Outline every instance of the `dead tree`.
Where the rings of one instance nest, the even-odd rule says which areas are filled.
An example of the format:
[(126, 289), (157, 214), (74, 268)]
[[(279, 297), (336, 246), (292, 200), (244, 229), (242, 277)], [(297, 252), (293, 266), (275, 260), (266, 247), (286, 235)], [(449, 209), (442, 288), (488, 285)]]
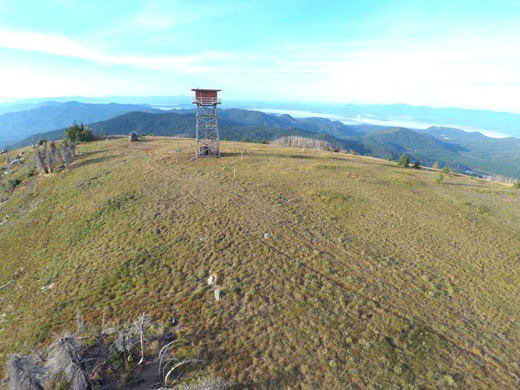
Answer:
[(53, 161), (56, 162), (56, 157), (57, 155), (57, 159), (60, 163), (60, 167), (64, 167), (65, 166), (61, 153), (59, 149), (54, 141), (50, 141), (48, 145), (51, 151), (52, 155)]
[(56, 148), (55, 151), (56, 154), (60, 163), (60, 166), (61, 168), (65, 167), (65, 164), (61, 153), (59, 148)]
[[(144, 313), (129, 326), (116, 327), (109, 333), (101, 333), (89, 334), (78, 310), (77, 314), (78, 332), (84, 335), (80, 338), (70, 334), (58, 338), (43, 354), (35, 351), (30, 356), (13, 355), (8, 364), (6, 378), (0, 384), (0, 388), (6, 384), (9, 390), (45, 390), (44, 383), (56, 383), (63, 380), (67, 382), (67, 388), (73, 390), (91, 390), (94, 386), (90, 379), (96, 376), (101, 378), (111, 370), (115, 372), (111, 365), (111, 358), (118, 354), (123, 357), (129, 358), (136, 355), (140, 352), (141, 363), (144, 359), (144, 351), (147, 340), (151, 336), (152, 324), (148, 315)], [(194, 370), (202, 366), (202, 362), (197, 359), (178, 359), (170, 353), (174, 340), (161, 349), (159, 356), (159, 378), (166, 388), (172, 386), (178, 389), (224, 389), (227, 385), (220, 379), (200, 379), (188, 386), (185, 382), (186, 378), (194, 374)], [(105, 343), (107, 334), (114, 334), (118, 336), (109, 348)]]
[(64, 141), (62, 148), (65, 161), (65, 164), (68, 169), (70, 169), (70, 166), (74, 160), (75, 154), (75, 149), (74, 144), (68, 141)]
[(122, 354), (126, 360), (129, 360), (138, 350), (137, 346), (140, 345), (141, 353), (141, 359), (139, 363), (140, 365), (144, 359), (144, 345), (148, 340), (148, 334), (146, 324), (150, 318), (144, 313), (127, 329), (123, 329), (118, 332), (118, 336), (112, 345), (110, 349), (111, 354), (116, 351)]
[(45, 372), (44, 368), (36, 364), (30, 356), (23, 356), (16, 354), (11, 357), (11, 358), (8, 364), (7, 371), (8, 389), (13, 390), (46, 390), (42, 383), (45, 377)]
[(4, 149), (6, 154), (6, 162), (9, 167), (11, 163), (11, 162), (9, 154), (9, 149), (10, 151), (9, 147), (6, 146)]
[(48, 170), (50, 173), (53, 173), (53, 169), (54, 161), (53, 155), (51, 147), (48, 147), (46, 153), (46, 158), (47, 162)]
[(36, 165), (37, 169), (41, 171), (46, 174), (47, 173), (48, 173), (47, 167), (44, 161), (40, 151), (39, 149), (35, 149), (34, 152), (34, 158)]
[(178, 384), (182, 382), (186, 375), (186, 372), (181, 371), (181, 367), (184, 367), (196, 364), (200, 366), (203, 363), (198, 359), (186, 359), (180, 360), (176, 358), (169, 355), (169, 350), (176, 341), (173, 341), (164, 346), (161, 350), (159, 354), (159, 374), (165, 386), (168, 386), (168, 382), (170, 381)]
[(70, 390), (92, 390), (92, 385), (80, 350), (81, 345), (73, 335), (67, 335), (60, 338), (52, 344), (48, 360), (46, 366), (53, 377), (57, 377), (62, 374), (70, 383)]

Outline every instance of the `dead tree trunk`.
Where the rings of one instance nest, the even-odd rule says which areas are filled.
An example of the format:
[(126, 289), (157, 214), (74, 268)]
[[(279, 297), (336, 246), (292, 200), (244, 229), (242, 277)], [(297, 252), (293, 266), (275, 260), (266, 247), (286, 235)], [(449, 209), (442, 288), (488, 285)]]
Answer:
[(46, 174), (47, 172), (48, 174), (47, 168), (44, 161), (40, 151), (41, 150), (37, 149), (34, 152), (34, 157), (37, 168), (39, 170)]

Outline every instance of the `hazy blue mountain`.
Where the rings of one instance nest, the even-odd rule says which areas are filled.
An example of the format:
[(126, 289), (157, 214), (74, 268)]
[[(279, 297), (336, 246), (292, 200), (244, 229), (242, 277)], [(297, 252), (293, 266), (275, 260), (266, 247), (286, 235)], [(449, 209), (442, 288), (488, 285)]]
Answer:
[(60, 104), (59, 102), (51, 101), (45, 101), (40, 103), (32, 102), (6, 103), (0, 104), (0, 115), (7, 113), (11, 113), (30, 110), (35, 109), (40, 107), (49, 106), (53, 105)]
[(72, 101), (72, 102), (61, 103), (49, 102), (42, 105), (36, 108), (24, 111), (11, 112), (0, 115), (0, 145), (15, 142), (36, 133), (42, 133), (70, 126), (74, 121), (88, 123), (111, 118), (126, 112), (135, 111), (158, 112), (160, 111), (149, 107), (136, 105), (111, 103), (107, 104), (89, 104)]
[(119, 96), (97, 97), (70, 96), (68, 97), (56, 97), (23, 99), (7, 102), (0, 102), (0, 111), (5, 106), (19, 105), (36, 106), (43, 103), (49, 102), (64, 103), (72, 101), (89, 104), (107, 104), (112, 103), (142, 105), (148, 106), (165, 105), (180, 105), (191, 104), (192, 100), (191, 96), (180, 95), (182, 96)]
[(434, 108), (422, 106), (413, 106), (404, 104), (384, 105), (350, 105), (345, 105), (340, 108), (336, 106), (330, 109), (336, 114), (340, 114), (349, 118), (353, 118), (359, 115), (362, 117), (382, 121), (394, 122), (397, 121), (410, 123), (410, 127), (414, 127), (412, 123), (427, 123), (444, 127), (465, 127), (493, 131), (515, 137), (520, 137), (520, 115), (504, 112), (497, 112), (482, 110), (471, 110), (456, 108)]

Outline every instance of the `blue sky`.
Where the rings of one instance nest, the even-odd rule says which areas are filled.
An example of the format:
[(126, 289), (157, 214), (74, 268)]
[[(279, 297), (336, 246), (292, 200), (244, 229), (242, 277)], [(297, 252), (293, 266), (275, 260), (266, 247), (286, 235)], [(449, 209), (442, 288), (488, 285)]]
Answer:
[(112, 96), (191, 95), (191, 88), (220, 88), (222, 98), (265, 101), (326, 102), (373, 104), (403, 103), (436, 107), (459, 107), (520, 113), (520, 0), (387, 1), (383, 0), (276, 0), (220, 1), (208, 0), (103, 1), (95, 0), (0, 0), (0, 99), (69, 96)]

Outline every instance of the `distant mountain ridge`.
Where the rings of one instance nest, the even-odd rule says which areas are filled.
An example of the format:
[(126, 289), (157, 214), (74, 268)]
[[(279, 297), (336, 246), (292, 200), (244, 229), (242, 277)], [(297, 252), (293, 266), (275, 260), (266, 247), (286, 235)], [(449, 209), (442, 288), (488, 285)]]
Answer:
[(4, 143), (9, 143), (18, 141), (33, 134), (46, 132), (64, 128), (71, 125), (74, 121), (87, 123), (94, 122), (114, 117), (121, 114), (132, 111), (155, 112), (161, 112), (159, 110), (144, 106), (138, 105), (110, 103), (108, 104), (88, 104), (72, 101), (67, 103), (47, 102), (42, 103), (39, 107), (24, 111), (11, 112), (0, 115), (0, 141)]
[[(520, 139), (510, 138), (503, 139), (491, 138), (476, 132), (467, 132), (454, 128), (433, 126), (423, 130), (365, 124), (347, 124), (321, 117), (296, 118), (287, 114), (276, 115), (254, 110), (232, 109), (219, 109), (220, 135), (222, 139), (239, 140), (245, 139), (256, 142), (273, 139), (283, 136), (294, 135), (323, 139), (339, 147), (361, 154), (384, 158), (391, 156), (395, 160), (403, 153), (429, 167), (435, 162), (462, 172), (470, 171), (486, 174), (498, 174), (520, 178), (520, 158), (518, 154)], [(63, 128), (70, 125), (73, 120), (87, 124), (93, 128), (96, 134), (127, 134), (133, 130), (140, 134), (195, 136), (195, 109), (158, 110), (148, 106), (125, 104), (89, 104), (77, 102), (40, 102), (41, 107), (27, 111), (0, 115), (0, 137), (6, 134), (6, 128), (20, 133), (20, 129), (38, 129), (38, 132), (26, 130), (21, 132), (28, 138), (15, 146), (31, 144), (31, 138), (61, 139), (63, 135)]]
[(435, 108), (423, 106), (413, 106), (405, 104), (380, 105), (360, 105), (349, 104), (345, 105), (340, 105), (330, 109), (330, 113), (337, 114), (347, 118), (355, 118), (359, 115), (362, 118), (377, 120), (381, 125), (385, 122), (401, 122), (403, 126), (417, 128), (412, 123), (418, 123), (434, 125), (442, 127), (453, 127), (466, 129), (485, 130), (492, 132), (504, 134), (509, 136), (520, 137), (520, 115), (506, 112), (498, 112), (483, 110), (473, 110), (457, 108)]
[[(384, 126), (396, 126), (425, 129), (430, 126), (452, 127), (467, 130), (486, 130), (490, 132), (501, 133), (507, 136), (520, 137), (520, 113), (502, 112), (457, 108), (435, 108), (424, 106), (415, 106), (407, 104), (354, 104), (314, 102), (310, 103), (274, 101), (273, 102), (240, 100), (229, 98), (223, 95), (226, 107), (265, 111), (269, 109), (275, 109), (280, 112), (304, 111), (309, 112), (308, 117), (317, 116), (331, 117), (335, 116), (343, 121), (351, 118), (356, 124), (361, 124), (358, 117), (371, 123)], [(74, 101), (89, 104), (105, 104), (109, 103), (130, 104), (151, 107), (190, 108), (192, 97), (183, 95), (181, 96), (130, 96), (86, 97), (81, 96), (29, 99), (0, 103), (0, 114), (15, 111), (19, 111), (24, 107), (34, 107), (48, 101), (63, 102)], [(422, 126), (413, 126), (419, 122)], [(376, 119), (377, 123), (369, 122)]]

